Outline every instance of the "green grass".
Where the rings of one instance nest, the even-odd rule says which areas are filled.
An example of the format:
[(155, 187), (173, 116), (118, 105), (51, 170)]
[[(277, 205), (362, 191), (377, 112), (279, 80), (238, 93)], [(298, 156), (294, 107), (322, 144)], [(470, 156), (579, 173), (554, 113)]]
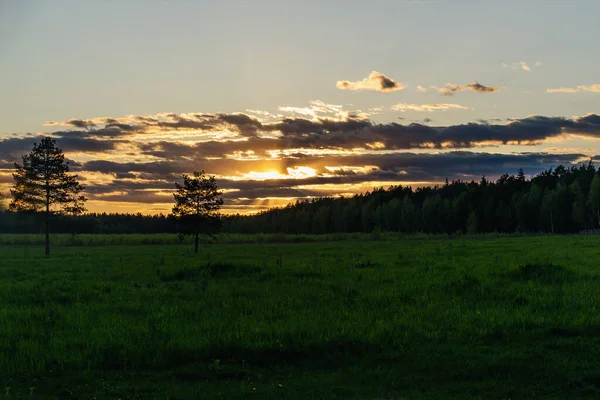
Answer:
[(600, 237), (553, 237), (355, 241), (219, 244), (203, 246), (199, 255), (192, 254), (190, 245), (154, 245), (54, 247), (52, 258), (44, 259), (40, 246), (0, 246), (0, 398), (79, 399), (372, 399), (384, 398), (421, 399), (600, 398), (600, 312), (599, 269)]
[[(217, 235), (213, 238), (206, 236), (201, 236), (199, 241), (203, 244), (221, 243), (226, 244), (260, 243), (302, 243), (330, 241), (399, 240), (435, 240), (450, 237), (445, 234), (427, 234), (421, 233), (409, 234), (394, 232), (382, 232), (376, 231), (372, 233), (339, 233), (315, 235), (305, 234), (294, 235), (290, 234), (255, 234), (251, 235), (224, 233)], [(181, 238), (174, 234), (160, 233), (162, 234), (79, 234), (74, 236), (70, 234), (51, 234), (51, 246), (104, 246), (127, 245), (166, 245), (193, 244), (193, 237), (188, 235)], [(41, 234), (0, 234), (0, 246), (36, 246), (45, 244), (45, 236)], [(461, 234), (457, 236), (465, 239), (470, 238), (495, 238), (525, 236), (524, 234), (487, 233), (471, 235)]]

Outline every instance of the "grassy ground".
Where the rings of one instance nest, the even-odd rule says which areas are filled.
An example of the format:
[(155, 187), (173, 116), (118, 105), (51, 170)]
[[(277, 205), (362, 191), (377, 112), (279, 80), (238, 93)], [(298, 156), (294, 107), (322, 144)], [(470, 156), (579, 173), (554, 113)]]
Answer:
[(190, 246), (132, 246), (54, 247), (52, 257), (45, 260), (40, 247), (0, 246), (0, 398), (121, 399), (369, 399), (385, 398), (422, 399), (600, 398), (600, 301), (598, 260), (600, 255), (600, 237), (570, 236), (463, 240), (350, 241), (305, 243), (219, 244), (203, 247), (200, 255), (192, 254)]
[[(376, 231), (372, 233), (338, 233), (317, 235), (303, 234), (255, 234), (251, 235), (222, 233), (213, 237), (201, 236), (199, 241), (203, 244), (208, 244), (279, 243), (302, 243), (330, 241), (411, 240), (432, 240), (450, 238), (448, 234), (425, 234), (421, 233), (409, 234), (393, 232), (380, 232)], [(79, 234), (75, 236), (68, 234), (51, 234), (51, 245), (62, 246), (93, 246), (136, 245), (165, 245), (192, 244), (194, 239), (189, 235), (181, 237), (174, 234)], [(45, 236), (41, 234), (0, 234), (0, 246), (38, 246), (45, 244)], [(489, 233), (472, 235), (459, 234), (460, 238), (493, 238), (527, 236), (523, 234), (514, 234)]]

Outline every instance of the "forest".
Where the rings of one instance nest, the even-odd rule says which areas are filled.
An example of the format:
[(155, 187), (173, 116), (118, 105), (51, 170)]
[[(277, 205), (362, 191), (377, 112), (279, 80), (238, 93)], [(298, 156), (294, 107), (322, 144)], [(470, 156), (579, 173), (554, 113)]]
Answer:
[[(321, 198), (299, 201), (282, 208), (275, 208), (255, 215), (224, 215), (221, 220), (221, 231), (227, 233), (266, 233), (319, 234), (345, 232), (371, 232), (378, 230), (410, 233), (415, 232), (438, 234), (503, 232), (556, 233), (570, 233), (600, 228), (600, 170), (591, 161), (574, 166), (550, 168), (528, 179), (521, 168), (516, 175), (504, 174), (494, 181), (482, 177), (479, 182), (454, 180), (441, 185), (415, 188), (394, 185), (388, 189), (380, 188), (350, 197)], [(178, 219), (171, 215), (159, 215), (91, 213), (77, 216), (54, 216), (51, 230), (56, 233), (109, 233), (113, 234), (140, 233), (181, 233)], [(14, 213), (6, 211), (0, 214), (0, 233), (37, 233), (41, 232), (40, 215), (36, 213)]]

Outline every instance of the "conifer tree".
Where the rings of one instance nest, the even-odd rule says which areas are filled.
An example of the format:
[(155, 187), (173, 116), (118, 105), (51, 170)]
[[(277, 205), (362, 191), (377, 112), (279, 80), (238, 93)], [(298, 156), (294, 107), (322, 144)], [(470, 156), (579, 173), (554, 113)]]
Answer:
[(13, 198), (9, 207), (9, 211), (22, 212), (40, 212), (44, 214), (45, 252), (46, 257), (50, 255), (50, 241), (49, 236), (51, 214), (79, 214), (85, 210), (84, 204), (87, 199), (81, 194), (84, 188), (79, 184), (77, 175), (69, 174), (69, 162), (65, 161), (62, 149), (56, 147), (56, 141), (49, 137), (44, 137), (39, 143), (34, 143), (33, 149), (29, 154), (22, 156), (22, 164), (15, 163), (16, 172), (12, 174), (15, 182), (11, 193)]
[(195, 237), (195, 253), (198, 253), (199, 236), (201, 229), (206, 233), (210, 233), (219, 224), (219, 216), (218, 212), (223, 202), (222, 198), (218, 197), (223, 193), (218, 191), (217, 185), (214, 176), (208, 177), (204, 171), (199, 172), (194, 172), (193, 176), (183, 174), (184, 184), (175, 183), (176, 189), (174, 196), (176, 204), (172, 211), (175, 216), (179, 218), (182, 223), (191, 227), (193, 233)]

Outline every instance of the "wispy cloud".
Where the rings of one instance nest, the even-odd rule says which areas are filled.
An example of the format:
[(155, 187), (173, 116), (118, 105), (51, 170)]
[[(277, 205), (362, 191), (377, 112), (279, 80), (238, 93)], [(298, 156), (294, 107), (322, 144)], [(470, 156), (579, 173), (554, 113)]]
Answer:
[(577, 86), (577, 90), (583, 92), (600, 92), (600, 84), (592, 84), (594, 85), (585, 86), (583, 85)]
[(564, 87), (558, 88), (550, 88), (546, 90), (546, 92), (551, 93), (570, 93), (587, 92), (591, 92), (600, 93), (600, 84), (593, 84), (588, 86), (584, 85), (580, 85), (575, 88)]
[(550, 88), (546, 90), (546, 92), (551, 93), (576, 93), (577, 91), (577, 90), (573, 88), (562, 87), (560, 88)]
[(438, 111), (445, 111), (453, 109), (464, 110), (468, 110), (468, 107), (457, 104), (450, 104), (446, 103), (436, 104), (416, 104), (400, 103), (392, 106), (391, 107), (392, 110), (404, 112), (405, 111), (431, 112)]
[(522, 61), (518, 61), (520, 62), (505, 63), (501, 63), (504, 68), (509, 68), (514, 70), (519, 69), (529, 72), (534, 68), (532, 67), (540, 67), (544, 64), (543, 63), (539, 61), (537, 61), (533, 64)]
[(343, 80), (336, 83), (336, 88), (343, 90), (369, 90), (387, 93), (402, 90), (407, 86), (383, 74), (373, 70), (368, 77), (362, 80), (354, 81)]
[(282, 106), (278, 107), (279, 111), (292, 114), (292, 116), (299, 115), (307, 116), (316, 119), (321, 116), (324, 117), (328, 117), (338, 119), (346, 119), (351, 115), (357, 116), (362, 113), (358, 111), (349, 111), (344, 109), (344, 106), (335, 104), (331, 104), (318, 100), (309, 101), (309, 106), (305, 107), (287, 106)]

